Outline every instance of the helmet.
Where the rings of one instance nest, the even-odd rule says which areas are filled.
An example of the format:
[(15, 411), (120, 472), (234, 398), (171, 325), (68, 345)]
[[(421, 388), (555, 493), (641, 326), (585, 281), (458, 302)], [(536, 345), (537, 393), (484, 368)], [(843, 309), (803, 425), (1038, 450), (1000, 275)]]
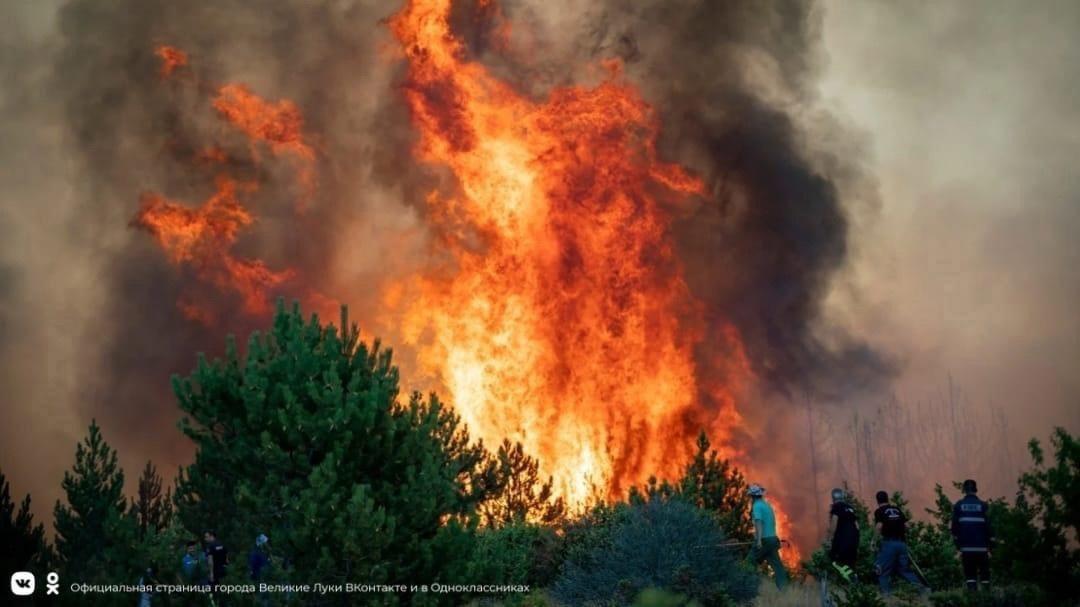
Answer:
[(748, 489), (748, 494), (752, 497), (759, 497), (764, 496), (765, 492), (765, 488), (757, 484), (751, 484)]
[(831, 497), (834, 502), (839, 502), (845, 499), (845, 491), (840, 488), (834, 488), (831, 492)]

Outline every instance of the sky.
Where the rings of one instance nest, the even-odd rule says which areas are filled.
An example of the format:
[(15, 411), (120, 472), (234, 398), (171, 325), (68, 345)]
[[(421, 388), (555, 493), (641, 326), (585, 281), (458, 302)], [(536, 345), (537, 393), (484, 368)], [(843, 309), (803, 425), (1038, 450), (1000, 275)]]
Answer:
[[(827, 0), (813, 7), (821, 45), (808, 68), (807, 96), (792, 110), (807, 146), (843, 155), (861, 176), (846, 195), (864, 200), (850, 207), (849, 258), (827, 296), (822, 327), (841, 327), (897, 359), (897, 372), (887, 388), (906, 404), (939, 398), (951, 379), (974, 407), (1000, 408), (1008, 418), (1009, 440), (1018, 451), (1031, 436), (1047, 436), (1053, 424), (1080, 431), (1080, 205), (1080, 48), (1080, 6), (1072, 2), (859, 2)], [(83, 159), (71, 152), (71, 98), (51, 89), (64, 62), (61, 34), (76, 26), (58, 16), (62, 1), (3, 3), (0, 24), (0, 386), (0, 464), (17, 494), (32, 493), (38, 515), (47, 517), (77, 442), (96, 410), (84, 402), (107, 403), (110, 396), (85, 377), (105, 355), (95, 346), (115, 305), (116, 283), (105, 280), (116, 252), (130, 246), (132, 235), (126, 228), (134, 202), (87, 209)], [(120, 435), (122, 461), (132, 477), (147, 458), (169, 459), (177, 443), (140, 430), (136, 408), (120, 423), (104, 422), (105, 437)], [(72, 87), (90, 86), (97, 73), (65, 74)], [(128, 278), (133, 302), (150, 278), (134, 274)], [(836, 413), (836, 420), (875, 401), (868, 398)], [(80, 15), (92, 27), (94, 14)]]
[(857, 315), (862, 332), (899, 345), (906, 362), (897, 390), (911, 400), (942, 387), (949, 372), (974, 400), (1006, 408), (1020, 436), (1045, 436), (1051, 423), (1075, 429), (1080, 420), (1080, 251), (1075, 236), (1080, 230), (1080, 47), (1073, 34), (1080, 25), (1080, 9), (1070, 2), (910, 3), (826, 2), (824, 25), (828, 62), (820, 88), (823, 101), (865, 136), (867, 159), (880, 187), (881, 212), (868, 229), (855, 232), (860, 255), (853, 272), (872, 313)]

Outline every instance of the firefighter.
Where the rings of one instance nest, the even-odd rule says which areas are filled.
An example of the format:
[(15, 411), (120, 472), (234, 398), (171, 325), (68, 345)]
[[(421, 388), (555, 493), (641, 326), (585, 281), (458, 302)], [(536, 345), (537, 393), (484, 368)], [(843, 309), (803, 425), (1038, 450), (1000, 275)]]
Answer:
[(906, 543), (906, 517), (898, 507), (889, 503), (889, 495), (884, 491), (880, 491), (875, 495), (878, 506), (874, 514), (874, 520), (881, 538), (880, 548), (875, 561), (875, 567), (879, 580), (879, 584), (882, 594), (887, 595), (891, 594), (891, 579), (894, 573), (905, 579), (917, 587), (923, 595), (929, 594), (929, 589), (910, 568), (910, 557)]
[(777, 588), (782, 590), (787, 582), (787, 573), (779, 556), (779, 551), (781, 543), (777, 535), (775, 515), (771, 506), (764, 498), (765, 489), (757, 484), (751, 484), (747, 491), (752, 501), (751, 514), (755, 531), (755, 538), (749, 554), (749, 560), (754, 565), (759, 565), (763, 560), (767, 562), (773, 571)]
[(962, 489), (965, 496), (954, 505), (951, 523), (951, 532), (960, 555), (967, 588), (975, 591), (981, 583), (983, 588), (988, 588), (990, 581), (990, 567), (989, 558), (992, 536), (992, 530), (990, 525), (988, 504), (978, 498), (976, 481), (969, 479), (963, 482)]
[(829, 534), (832, 538), (829, 551), (829, 557), (832, 562), (833, 566), (845, 581), (852, 581), (857, 557), (859, 538), (859, 530), (856, 510), (847, 502), (845, 490), (836, 487), (831, 493), (832, 503), (829, 515)]

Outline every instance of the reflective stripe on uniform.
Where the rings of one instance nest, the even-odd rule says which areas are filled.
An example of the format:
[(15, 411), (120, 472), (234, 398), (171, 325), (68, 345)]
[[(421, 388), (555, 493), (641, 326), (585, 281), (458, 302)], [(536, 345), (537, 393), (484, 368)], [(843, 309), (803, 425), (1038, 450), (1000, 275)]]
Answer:
[(989, 549), (985, 547), (963, 547), (959, 549), (962, 552), (988, 552)]
[(986, 520), (984, 517), (959, 517), (956, 522), (963, 523), (974, 523), (972, 522), (982, 523)]

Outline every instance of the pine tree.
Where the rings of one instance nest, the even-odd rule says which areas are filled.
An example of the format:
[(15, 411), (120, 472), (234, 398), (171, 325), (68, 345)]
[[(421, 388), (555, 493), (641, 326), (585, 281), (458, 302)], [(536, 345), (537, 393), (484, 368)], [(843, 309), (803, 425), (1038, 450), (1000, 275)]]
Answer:
[(28, 493), (17, 508), (11, 497), (9, 482), (0, 470), (0, 546), (4, 546), (0, 553), (0, 572), (7, 573), (36, 568), (43, 568), (47, 559), (47, 549), (44, 526), (40, 523), (35, 525), (30, 508), (32, 499)]
[(694, 457), (687, 466), (677, 488), (678, 494), (698, 507), (713, 513), (727, 537), (740, 540), (749, 540), (753, 534), (753, 527), (749, 517), (746, 494), (747, 484), (744, 476), (729, 460), (720, 458), (715, 450), (711, 450), (711, 445), (705, 433), (701, 432), (697, 440), (697, 450)]
[[(185, 416), (180, 426), (197, 447), (194, 463), (183, 470), (177, 485), (177, 513), (186, 529), (213, 529), (234, 555), (242, 554), (260, 533), (268, 534), (277, 575), (297, 580), (433, 583), (468, 580), (478, 507), (495, 485), (494, 464), (481, 446), (471, 443), (455, 415), (432, 396), (411, 395), (406, 402), (399, 402), (398, 374), (389, 351), (360, 341), (357, 327), (341, 331), (314, 318), (305, 323), (297, 306), (288, 312), (280, 304), (271, 331), (253, 335), (243, 358), (230, 338), (224, 358), (210, 362), (202, 356), (190, 378), (174, 378), (174, 389)], [(416, 597), (385, 595), (372, 600), (455, 601), (454, 596), (430, 594)], [(243, 579), (243, 569), (234, 565), (225, 580)], [(342, 327), (349, 326), (343, 310)]]
[(138, 489), (136, 497), (131, 504), (131, 511), (135, 514), (140, 538), (145, 538), (150, 531), (160, 531), (169, 525), (172, 515), (172, 494), (171, 489), (162, 490), (163, 480), (152, 463), (148, 460), (138, 481)]
[(496, 485), (493, 489), (493, 496), (481, 505), (481, 511), (485, 525), (496, 527), (513, 522), (525, 522), (549, 525), (558, 521), (567, 513), (564, 499), (553, 496), (553, 479), (542, 480), (539, 474), (539, 462), (525, 453), (522, 444), (504, 440), (496, 454)]
[(115, 452), (103, 438), (95, 420), (90, 426), (87, 437), (76, 448), (75, 464), (72, 470), (65, 473), (62, 484), (67, 504), (57, 502), (54, 509), (56, 538), (55, 543), (59, 563), (69, 579), (91, 582), (95, 581), (116, 583), (135, 580), (139, 569), (134, 517), (127, 511), (127, 501), (123, 493), (124, 475)]

